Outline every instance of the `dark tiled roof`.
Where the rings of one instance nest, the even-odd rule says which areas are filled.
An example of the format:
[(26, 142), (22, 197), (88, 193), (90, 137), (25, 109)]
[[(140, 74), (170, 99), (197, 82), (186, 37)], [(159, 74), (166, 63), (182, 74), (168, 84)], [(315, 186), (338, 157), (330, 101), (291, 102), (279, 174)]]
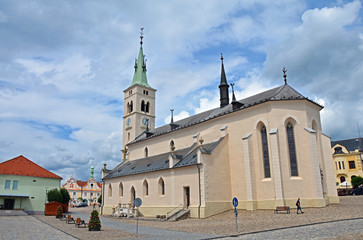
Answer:
[(11, 175), (29, 176), (38, 177), (51, 178), (62, 179), (61, 177), (47, 170), (21, 155), (17, 157), (9, 160), (2, 163), (0, 163), (0, 174)]
[(174, 131), (207, 121), (224, 115), (263, 103), (269, 101), (297, 100), (305, 99), (317, 105), (322, 108), (322, 106), (305, 97), (287, 84), (283, 85), (249, 97), (238, 101), (244, 105), (240, 109), (233, 110), (232, 103), (220, 109), (220, 107), (203, 112), (175, 122), (173, 123), (179, 127), (173, 127), (169, 124), (156, 128), (151, 136), (147, 137), (146, 134), (142, 134), (133, 141), (128, 144), (129, 145), (150, 138), (165, 134), (169, 132)]
[(350, 139), (334, 141), (331, 141), (331, 147), (333, 147), (337, 144), (344, 146), (349, 152), (352, 152), (358, 149), (362, 152), (363, 150), (363, 138), (353, 138), (355, 139)]
[[(137, 174), (162, 170), (169, 169), (169, 157), (171, 153), (169, 152), (157, 155), (140, 159), (135, 160), (126, 162), (118, 166), (102, 179), (108, 179), (117, 177)], [(218, 145), (224, 138), (220, 138), (218, 141), (206, 144), (204, 144), (202, 148), (197, 144), (195, 143), (189, 147), (175, 151), (176, 164), (172, 167), (175, 168), (189, 166), (197, 164), (197, 150), (200, 149), (204, 153), (210, 154)]]

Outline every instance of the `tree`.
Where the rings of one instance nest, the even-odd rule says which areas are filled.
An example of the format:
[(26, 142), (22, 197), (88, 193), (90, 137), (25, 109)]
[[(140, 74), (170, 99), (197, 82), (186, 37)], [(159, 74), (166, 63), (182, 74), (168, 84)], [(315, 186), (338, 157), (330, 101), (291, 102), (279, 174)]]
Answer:
[(359, 176), (354, 176), (356, 177), (353, 177), (351, 181), (354, 189), (355, 188), (356, 188), (363, 184), (363, 178)]
[(97, 202), (101, 204), (102, 204), (102, 194), (100, 194), (100, 196), (98, 198)]
[(60, 191), (60, 192), (62, 196), (62, 201), (61, 203), (65, 204), (69, 202), (70, 201), (70, 197), (69, 193), (65, 188), (61, 188)]
[(91, 214), (88, 226), (90, 232), (92, 230), (95, 231), (99, 231), (101, 229), (101, 225), (98, 214), (97, 210), (93, 210), (91, 213)]
[(63, 208), (60, 206), (58, 206), (56, 214), (56, 218), (61, 218), (63, 213)]
[(60, 203), (62, 203), (62, 196), (60, 192), (57, 188), (56, 188), (49, 190), (47, 193), (47, 198), (48, 202), (52, 202), (54, 201)]

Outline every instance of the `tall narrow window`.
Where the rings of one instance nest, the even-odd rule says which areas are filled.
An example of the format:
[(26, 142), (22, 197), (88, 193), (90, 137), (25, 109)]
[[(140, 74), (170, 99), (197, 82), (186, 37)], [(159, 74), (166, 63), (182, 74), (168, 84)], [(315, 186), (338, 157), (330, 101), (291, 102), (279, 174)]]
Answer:
[(163, 179), (161, 177), (159, 180), (158, 186), (159, 184), (159, 192), (158, 190), (159, 194), (160, 195), (165, 195), (165, 184)]
[(149, 191), (148, 184), (147, 180), (144, 180), (143, 187), (143, 194), (144, 196), (148, 196)]
[[(112, 188), (111, 184), (109, 184), (108, 189), (108, 197), (112, 197)], [(85, 192), (85, 194), (86, 194), (86, 193)]]
[(144, 150), (145, 154), (145, 157), (148, 157), (148, 148), (146, 146)]
[(122, 182), (120, 182), (119, 187), (119, 197), (123, 197), (123, 186)]
[(263, 155), (264, 171), (264, 177), (267, 178), (271, 178), (270, 170), (269, 155), (268, 145), (266, 129), (264, 125), (261, 129), (261, 135), (262, 151)]
[(286, 127), (287, 132), (288, 146), (290, 161), (291, 176), (298, 176), (298, 171), (296, 155), (296, 150), (294, 136), (294, 130), (293, 126), (291, 122), (288, 122), (288, 123)]
[(343, 160), (342, 163), (342, 168), (345, 169), (345, 165)]
[(12, 189), (16, 190), (18, 187), (18, 182), (19, 181), (15, 180), (13, 182), (13, 188)]
[(10, 186), (11, 180), (6, 180), (5, 183), (5, 189), (10, 189)]

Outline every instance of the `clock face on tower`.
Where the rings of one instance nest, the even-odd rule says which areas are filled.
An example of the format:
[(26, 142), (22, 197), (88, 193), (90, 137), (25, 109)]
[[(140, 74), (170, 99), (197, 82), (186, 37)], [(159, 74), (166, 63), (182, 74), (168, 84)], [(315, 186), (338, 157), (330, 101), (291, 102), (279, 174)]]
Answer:
[(129, 117), (126, 122), (127, 126), (130, 126), (131, 124), (131, 119)]
[(142, 119), (142, 124), (145, 126), (149, 125), (148, 124), (149, 119), (145, 118)]

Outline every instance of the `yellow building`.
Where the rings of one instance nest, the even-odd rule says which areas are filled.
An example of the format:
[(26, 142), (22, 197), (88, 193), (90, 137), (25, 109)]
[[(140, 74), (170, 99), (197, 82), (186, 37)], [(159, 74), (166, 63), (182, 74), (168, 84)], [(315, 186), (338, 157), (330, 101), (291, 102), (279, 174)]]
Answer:
[(102, 184), (94, 179), (94, 168), (92, 164), (90, 178), (88, 181), (82, 181), (76, 180), (73, 178), (68, 179), (66, 183), (61, 186), (66, 189), (69, 193), (72, 203), (72, 204), (76, 204), (78, 202), (84, 201), (90, 205), (97, 204), (98, 197), (99, 197), (102, 191)]
[(333, 159), (335, 171), (337, 187), (352, 187), (351, 184), (352, 177), (358, 176), (363, 177), (362, 163), (363, 159), (363, 138), (354, 138), (356, 139), (351, 139), (336, 141), (331, 141)]
[(104, 183), (103, 214), (112, 214), (116, 207), (125, 205), (132, 206), (136, 197), (142, 199), (142, 206), (138, 209), (142, 215), (152, 217), (170, 214), (179, 208), (189, 212), (192, 218), (205, 218), (232, 209), (232, 200), (235, 196), (239, 202), (238, 209), (273, 209), (279, 205), (295, 207), (296, 198), (301, 198), (305, 207), (324, 207), (329, 204), (339, 202), (335, 185), (335, 176), (332, 161), (330, 138), (322, 133), (320, 111), (323, 107), (299, 93), (287, 83), (286, 71), (284, 70), (284, 84), (261, 93), (237, 101), (232, 90), (230, 95), (222, 57), (220, 85), (215, 87), (220, 90), (220, 106), (175, 122), (171, 116), (171, 123), (155, 128), (155, 98), (156, 90), (149, 86), (146, 76), (146, 65), (141, 41), (138, 59), (135, 63), (134, 77), (130, 86), (124, 90), (123, 143), (123, 158), (121, 163), (112, 170), (102, 169), (102, 178)]

